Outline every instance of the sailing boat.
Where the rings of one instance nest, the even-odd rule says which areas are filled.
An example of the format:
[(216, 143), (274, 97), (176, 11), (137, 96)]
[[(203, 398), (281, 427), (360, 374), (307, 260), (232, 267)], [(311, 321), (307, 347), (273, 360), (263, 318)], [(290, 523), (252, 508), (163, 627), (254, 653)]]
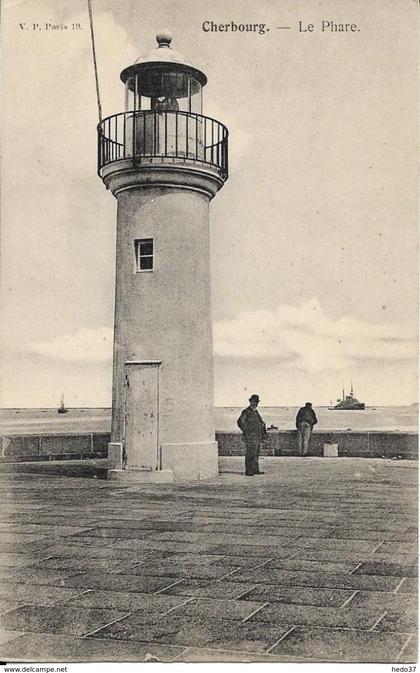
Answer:
[(60, 405), (57, 411), (58, 414), (68, 413), (68, 410), (65, 406), (64, 401), (64, 394), (62, 394), (61, 397)]
[(354, 395), (352, 381), (351, 383), (351, 390), (349, 395), (345, 395), (344, 386), (343, 387), (342, 395), (342, 399), (337, 399), (337, 404), (331, 409), (336, 410), (365, 410), (365, 403), (359, 401)]

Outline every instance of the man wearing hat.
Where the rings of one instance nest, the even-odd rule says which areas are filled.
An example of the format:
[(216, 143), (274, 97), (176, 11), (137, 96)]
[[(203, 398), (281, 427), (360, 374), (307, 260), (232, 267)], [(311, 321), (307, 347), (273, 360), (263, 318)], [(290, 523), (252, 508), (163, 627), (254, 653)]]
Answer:
[(312, 408), (312, 403), (306, 402), (304, 407), (300, 408), (296, 417), (296, 422), (298, 445), (298, 453), (303, 456), (308, 456), (309, 442), (313, 427), (317, 422), (317, 418), (315, 413)]
[(263, 474), (259, 469), (259, 464), (258, 464), (261, 442), (265, 440), (267, 436), (266, 426), (257, 409), (260, 400), (258, 395), (254, 394), (249, 398), (250, 405), (242, 411), (237, 423), (243, 434), (243, 439), (246, 445), (245, 462), (245, 475), (252, 476), (256, 474)]

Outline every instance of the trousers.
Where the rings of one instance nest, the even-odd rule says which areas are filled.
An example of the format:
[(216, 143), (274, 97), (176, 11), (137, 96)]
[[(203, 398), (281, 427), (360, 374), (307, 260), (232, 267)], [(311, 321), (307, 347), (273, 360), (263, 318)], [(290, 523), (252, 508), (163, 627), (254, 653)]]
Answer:
[(245, 440), (246, 447), (245, 458), (245, 472), (247, 475), (251, 475), (259, 473), (259, 468), (260, 442), (259, 440)]
[(312, 426), (307, 422), (303, 421), (299, 423), (297, 430), (297, 435), (298, 453), (301, 455), (305, 455), (308, 453), (310, 436), (311, 436)]

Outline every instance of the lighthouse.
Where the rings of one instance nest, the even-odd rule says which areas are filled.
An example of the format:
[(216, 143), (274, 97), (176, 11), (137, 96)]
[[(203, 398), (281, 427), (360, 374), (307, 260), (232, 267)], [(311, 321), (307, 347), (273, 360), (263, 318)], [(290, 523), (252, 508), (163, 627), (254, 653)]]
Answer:
[(157, 482), (195, 480), (215, 477), (218, 472), (218, 455), (214, 424), (213, 374), (209, 234), (209, 203), (228, 178), (228, 131), (222, 123), (203, 114), (203, 88), (207, 82), (207, 76), (171, 46), (172, 36), (164, 29), (156, 36), (157, 47), (120, 73), (125, 87), (125, 110), (101, 121), (98, 127), (98, 174), (117, 200), (115, 309), (114, 330), (112, 413), (112, 435), (108, 453), (109, 463), (108, 478)]

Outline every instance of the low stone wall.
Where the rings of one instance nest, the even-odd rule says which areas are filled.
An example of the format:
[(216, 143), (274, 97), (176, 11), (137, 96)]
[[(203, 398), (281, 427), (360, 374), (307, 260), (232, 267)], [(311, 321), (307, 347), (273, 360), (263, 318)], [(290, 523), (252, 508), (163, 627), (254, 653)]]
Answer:
[[(76, 433), (74, 434), (36, 435), (14, 435), (1, 437), (1, 449), (0, 462), (40, 461), (51, 460), (65, 460), (85, 458), (106, 458), (110, 433)], [(310, 455), (323, 455), (323, 444), (338, 444), (338, 456), (369, 457), (400, 457), (406, 459), (418, 459), (418, 434), (410, 432), (382, 432), (378, 431), (362, 432), (339, 431), (333, 432), (318, 432), (312, 434), (310, 445)], [(292, 456), (297, 454), (296, 445), (296, 431), (270, 431), (267, 442), (263, 447), (260, 455), (275, 456)], [(216, 432), (219, 449), (219, 456), (233, 456), (244, 455), (245, 446), (240, 433), (232, 432)]]
[(110, 433), (75, 433), (73, 434), (38, 435), (13, 435), (1, 437), (1, 449), (0, 462), (59, 460), (89, 458), (106, 458), (110, 437)]
[[(310, 442), (310, 455), (323, 455), (324, 444), (338, 444), (338, 455), (353, 457), (383, 457), (390, 458), (399, 456), (406, 459), (418, 459), (418, 434), (409, 432), (383, 432), (379, 431), (359, 432), (340, 431), (330, 432), (318, 432), (312, 434)], [(261, 455), (274, 456), (290, 456), (297, 455), (297, 443), (296, 430), (292, 431), (269, 431), (268, 436), (268, 442), (262, 447)], [(244, 455), (245, 446), (240, 433), (228, 432), (216, 432), (219, 448), (219, 456), (225, 456)]]

